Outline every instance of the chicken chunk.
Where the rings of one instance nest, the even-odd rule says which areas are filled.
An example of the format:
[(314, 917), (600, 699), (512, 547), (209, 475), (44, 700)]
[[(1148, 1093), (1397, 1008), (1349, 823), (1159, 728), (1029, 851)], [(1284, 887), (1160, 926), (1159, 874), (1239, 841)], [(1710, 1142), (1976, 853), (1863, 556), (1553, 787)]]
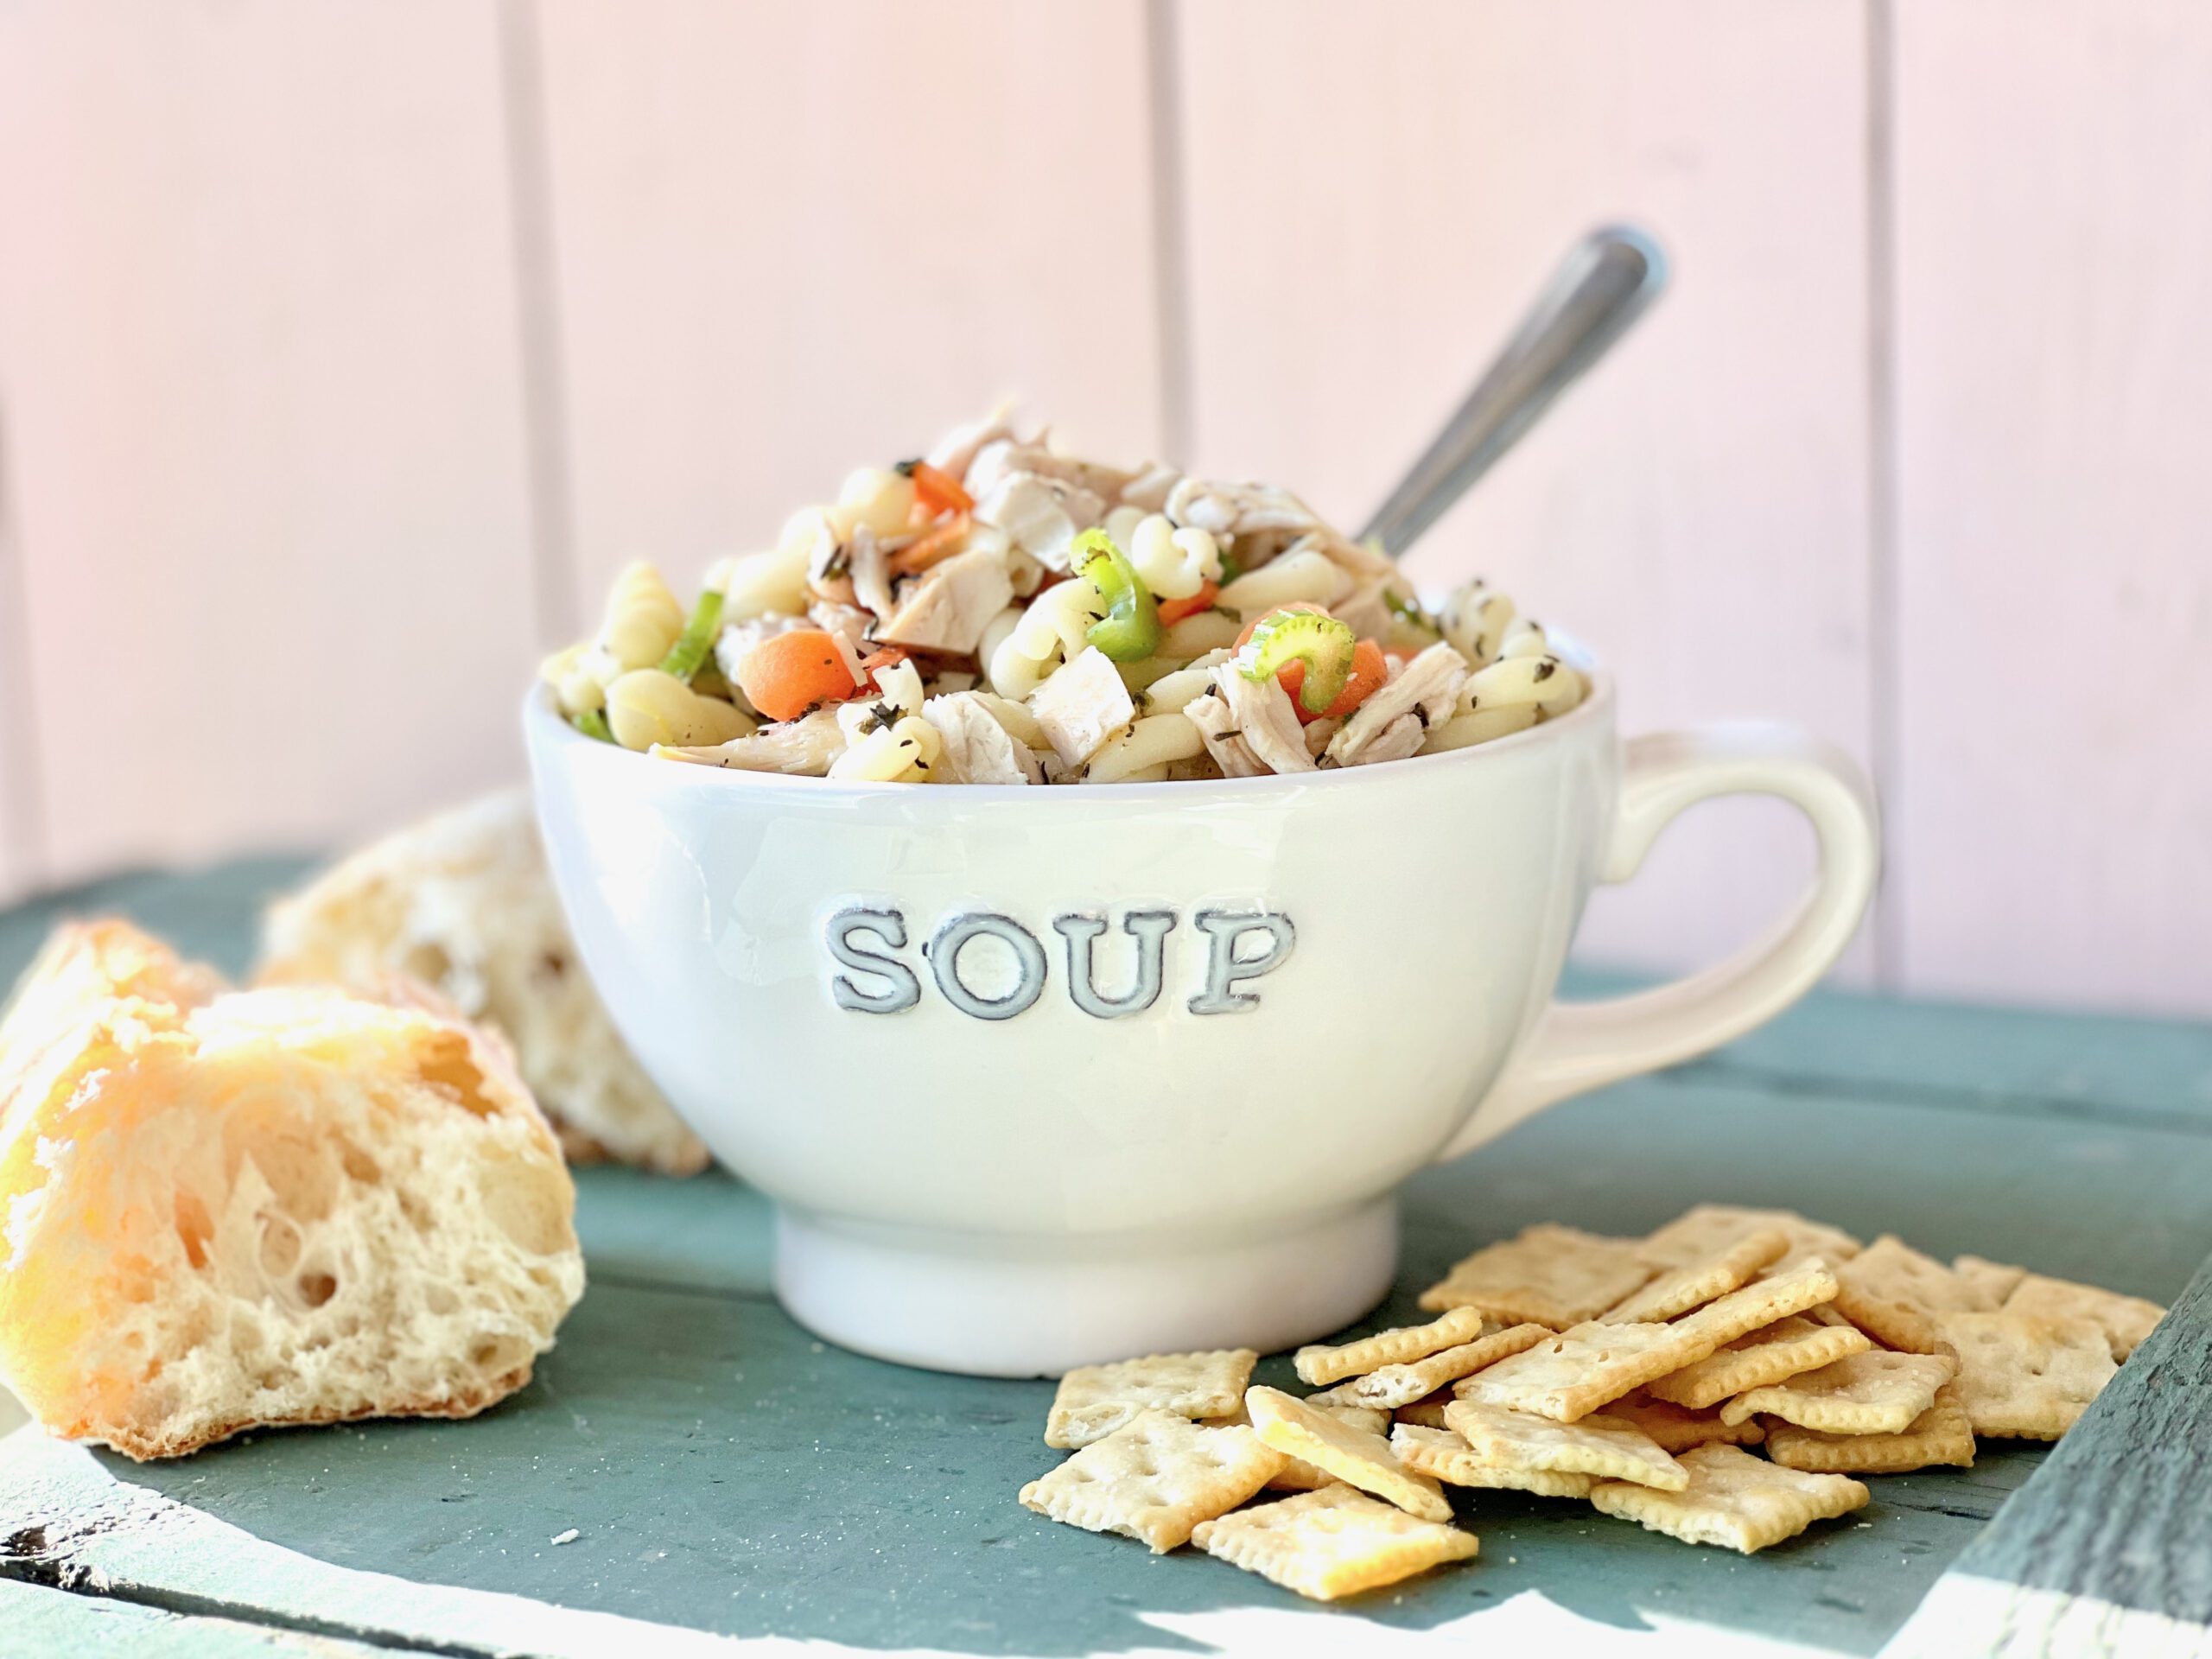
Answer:
[(880, 617), (896, 608), (897, 602), (892, 592), (888, 561), (880, 540), (866, 524), (856, 526), (845, 547), (846, 563), (855, 595), (861, 605)]
[(876, 620), (873, 613), (858, 607), (817, 598), (809, 604), (806, 622), (841, 638), (856, 652), (862, 648)]
[(1002, 477), (978, 499), (975, 515), (982, 522), (1004, 531), (1017, 549), (1053, 571), (1065, 574), (1070, 569), (1070, 549), (1077, 534), (1103, 522), (1106, 509), (1103, 498), (1082, 486), (1031, 473), (1013, 473)]
[(955, 428), (944, 435), (926, 454), (928, 464), (956, 479), (964, 480), (980, 451), (988, 445), (1014, 436), (1007, 418), (1010, 405), (1002, 404), (988, 416)]
[(1002, 550), (982, 546), (946, 558), (908, 582), (901, 583), (895, 606), (877, 627), (876, 638), (883, 642), (959, 655), (976, 652), (988, 624), (1013, 601), (1014, 590)]
[(1214, 670), (1215, 682), (1221, 689), (1230, 713), (1253, 753), (1274, 772), (1285, 773), (1314, 770), (1316, 762), (1306, 749), (1302, 728), (1288, 694), (1277, 678), (1251, 679), (1230, 663)]
[(938, 731), (944, 742), (938, 765), (941, 772), (936, 781), (945, 783), (1025, 785), (1043, 783), (1043, 772), (1035, 756), (999, 721), (982, 696), (971, 691), (932, 696), (922, 707), (922, 717)]
[(1210, 683), (1206, 690), (1186, 704), (1183, 711), (1198, 728), (1208, 753), (1224, 777), (1238, 778), (1267, 775), (1268, 769), (1245, 742), (1224, 701)]
[(1271, 486), (1211, 480), (1185, 477), (1171, 489), (1164, 510), (1176, 526), (1201, 528), (1230, 543), (1239, 563), (1248, 571), (1259, 568), (1300, 539), (1321, 531), (1335, 537), (1312, 509), (1287, 492)]
[(1447, 718), (1470, 672), (1465, 659), (1448, 645), (1440, 643), (1422, 652), (1359, 706), (1325, 750), (1325, 760), (1334, 766), (1352, 766), (1402, 758), (1418, 752), (1429, 723)]
[(1051, 675), (1032, 694), (1028, 704), (1058, 759), (1069, 767), (1079, 766), (1096, 752), (1106, 741), (1130, 725), (1136, 716), (1134, 701), (1113, 661), (1092, 645)]
[(759, 732), (719, 746), (683, 747), (657, 747), (652, 752), (657, 757), (727, 768), (818, 777), (826, 775), (831, 765), (843, 753), (847, 742), (834, 710), (824, 709), (805, 715), (798, 719), (765, 726)]
[(1182, 480), (1182, 474), (1176, 469), (1158, 461), (1146, 464), (1120, 491), (1120, 503), (1149, 513), (1164, 512), (1172, 492)]
[(1101, 498), (1102, 503), (1116, 499), (1135, 475), (1124, 469), (1054, 453), (1041, 436), (1029, 443), (1007, 438), (984, 445), (969, 467), (966, 483), (970, 495), (979, 499), (1009, 477), (1024, 474), (1046, 479)]

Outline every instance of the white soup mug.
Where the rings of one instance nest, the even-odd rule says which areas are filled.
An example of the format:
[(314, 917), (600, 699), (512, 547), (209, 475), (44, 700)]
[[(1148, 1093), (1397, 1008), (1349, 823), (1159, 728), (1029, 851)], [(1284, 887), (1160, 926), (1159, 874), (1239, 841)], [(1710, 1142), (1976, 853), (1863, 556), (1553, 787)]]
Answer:
[[(1345, 1326), (1387, 1294), (1397, 1260), (1396, 1188), (1422, 1166), (1462, 1154), (1567, 1096), (1691, 1058), (1759, 1025), (1802, 995), (1846, 947), (1873, 891), (1879, 846), (1871, 786), (1851, 760), (1784, 727), (1726, 725), (1619, 743), (1611, 680), (1593, 669), (1592, 695), (1573, 713), (1521, 734), (1443, 755), (1294, 777), (1053, 788), (844, 783), (674, 764), (584, 738), (534, 691), (524, 719), (550, 864), (588, 969), (639, 1060), (721, 1160), (776, 1202), (778, 1294), (796, 1319), (839, 1344), (919, 1366), (1021, 1376), (1157, 1351), (1293, 1345)], [(1796, 914), (1732, 960), (1666, 987), (1597, 1003), (1551, 1000), (1579, 918), (1594, 886), (1630, 878), (1662, 828), (1698, 800), (1738, 792), (1777, 795), (1802, 809), (1818, 833), (1820, 872)]]

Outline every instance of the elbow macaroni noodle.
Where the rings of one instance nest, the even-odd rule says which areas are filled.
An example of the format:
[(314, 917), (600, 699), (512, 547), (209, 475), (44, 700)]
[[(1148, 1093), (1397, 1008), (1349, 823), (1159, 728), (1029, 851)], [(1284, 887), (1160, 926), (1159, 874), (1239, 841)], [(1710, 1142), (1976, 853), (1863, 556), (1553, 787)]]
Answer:
[[(980, 780), (1116, 784), (1383, 763), (1485, 743), (1571, 713), (1589, 693), (1586, 678), (1504, 593), (1470, 582), (1427, 613), (1394, 566), (1332, 530), (1287, 491), (1194, 480), (1154, 465), (1129, 472), (1071, 461), (997, 426), (978, 442), (941, 448), (938, 463), (858, 467), (844, 480), (835, 501), (793, 514), (771, 550), (716, 561), (700, 607), (689, 613), (649, 563), (624, 567), (591, 638), (547, 657), (540, 671), (556, 706), (589, 735), (627, 747), (721, 767), (899, 784)], [(1122, 556), (1055, 581), (1033, 546), (1039, 507), (1053, 504), (1104, 531)], [(1355, 637), (1363, 664), (1334, 712), (1318, 720), (1243, 679), (1287, 658), (1338, 676)], [(1334, 620), (1281, 625), (1239, 653), (1240, 636), (1271, 611), (1317, 607)], [(1247, 734), (1208, 696), (1227, 693), (1230, 707), (1274, 708), (1282, 720)]]

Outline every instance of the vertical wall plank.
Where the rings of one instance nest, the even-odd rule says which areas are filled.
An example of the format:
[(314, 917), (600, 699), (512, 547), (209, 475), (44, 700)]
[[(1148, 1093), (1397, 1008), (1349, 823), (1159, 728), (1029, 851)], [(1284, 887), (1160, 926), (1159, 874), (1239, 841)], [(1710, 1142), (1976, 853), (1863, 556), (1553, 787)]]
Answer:
[[(31, 705), (33, 685), (28, 658), (31, 626), (25, 602), (26, 585), (13, 524), (5, 424), (0, 424), (0, 905), (38, 887), (42, 875), (42, 820)], [(0, 1417), (3, 1419), (8, 1402), (0, 1393)]]
[[(1417, 551), (1415, 569), (1440, 583), (1479, 570), (1599, 649), (1618, 671), (1630, 730), (1743, 713), (1797, 720), (1865, 755), (1869, 732), (1865, 36), (1860, 0), (1695, 0), (1659, 8), (1623, 0), (1385, 0), (1363, 6), (1205, 0), (1180, 7), (1198, 462), (1285, 482), (1353, 528), (1455, 403), (1569, 242), (1596, 221), (1629, 217), (1655, 230), (1675, 260), (1675, 288), (1630, 340)], [(1600, 896), (1583, 938), (1588, 954), (1669, 965), (1706, 957), (1777, 912), (1809, 866), (1806, 836), (1778, 807), (1727, 804), (1699, 815), (1666, 840), (1632, 887)]]
[(1916, 989), (2212, 1014), (2212, 12), (2181, 0), (2113, 7), (2087, 0), (1955, 0), (1900, 9), (1897, 27), (1902, 768), (1897, 814), (1904, 972)]
[(491, 10), (436, 3), (84, 8), (51, 2), (0, 9), (0, 415), (7, 421), (15, 528), (25, 564), (48, 843), (56, 875), (257, 843), (317, 842), (389, 821), (519, 772), (514, 710), (534, 647), (499, 64)]
[(850, 467), (896, 459), (1009, 392), (1103, 454), (1149, 454), (1158, 437), (1159, 385), (1141, 0), (931, 0), (728, 7), (702, 0), (635, 8), (549, 0), (540, 16), (582, 607), (594, 614), (608, 575), (622, 558), (650, 552), (687, 581), (715, 552), (768, 544), (791, 510), (830, 496)]

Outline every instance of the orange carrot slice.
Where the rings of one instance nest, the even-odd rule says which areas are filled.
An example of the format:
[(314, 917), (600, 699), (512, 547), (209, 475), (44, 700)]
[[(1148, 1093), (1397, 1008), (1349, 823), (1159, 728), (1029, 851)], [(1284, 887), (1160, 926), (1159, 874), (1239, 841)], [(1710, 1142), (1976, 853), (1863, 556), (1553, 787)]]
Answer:
[(886, 566), (893, 577), (910, 575), (927, 569), (959, 550), (969, 532), (971, 522), (966, 512), (959, 512), (931, 528), (911, 543), (888, 557)]
[(1185, 599), (1158, 601), (1157, 607), (1159, 620), (1163, 626), (1168, 626), (1209, 609), (1214, 605), (1219, 592), (1219, 583), (1207, 579), (1196, 594)]
[(738, 682), (748, 701), (771, 721), (795, 719), (823, 702), (848, 700), (859, 690), (835, 641), (825, 630), (801, 629), (772, 636), (755, 646), (738, 665)]

